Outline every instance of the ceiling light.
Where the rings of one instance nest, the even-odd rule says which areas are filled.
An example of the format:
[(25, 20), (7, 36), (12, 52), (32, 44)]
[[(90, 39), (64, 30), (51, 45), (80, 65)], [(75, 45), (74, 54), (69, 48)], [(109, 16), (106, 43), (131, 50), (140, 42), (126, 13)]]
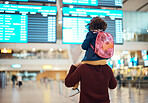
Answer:
[(50, 48), (51, 53), (53, 50), (53, 48)]
[(123, 29), (124, 34), (126, 31), (126, 29)]
[(32, 47), (32, 51), (35, 51), (37, 49), (33, 48)]
[(69, 8), (73, 8), (75, 6), (71, 5), (70, 4)]
[(60, 53), (62, 50), (60, 47), (59, 49)]
[(62, 24), (62, 20), (59, 20), (58, 23), (61, 24)]
[(6, 1), (5, 4), (9, 4), (9, 1)]

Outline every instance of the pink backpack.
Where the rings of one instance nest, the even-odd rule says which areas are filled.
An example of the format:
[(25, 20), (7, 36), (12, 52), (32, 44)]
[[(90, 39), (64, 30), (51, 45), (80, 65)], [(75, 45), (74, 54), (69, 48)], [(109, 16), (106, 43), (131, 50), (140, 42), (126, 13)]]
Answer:
[(96, 38), (95, 46), (95, 50), (92, 45), (92, 44), (89, 45), (93, 48), (91, 49), (94, 49), (96, 54), (101, 57), (104, 58), (109, 58), (113, 56), (114, 50), (114, 40), (112, 35), (108, 33), (106, 33), (102, 31), (100, 32), (98, 32), (98, 34)]

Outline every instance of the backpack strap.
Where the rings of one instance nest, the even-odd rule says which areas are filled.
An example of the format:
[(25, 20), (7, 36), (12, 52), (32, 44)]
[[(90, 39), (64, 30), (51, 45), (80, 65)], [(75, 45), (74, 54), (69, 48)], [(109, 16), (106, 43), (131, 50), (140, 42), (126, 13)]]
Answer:
[(94, 30), (93, 33), (98, 33), (103, 31), (103, 29), (97, 29), (99, 30)]
[(94, 51), (94, 46), (93, 48), (92, 44), (90, 44), (91, 47)]
[[(97, 35), (100, 33), (98, 32), (103, 32), (103, 30), (101, 29), (97, 30), (94, 30), (93, 34), (94, 32), (97, 33), (99, 33)], [(91, 48), (94, 50), (95, 50), (91, 43), (90, 44)]]

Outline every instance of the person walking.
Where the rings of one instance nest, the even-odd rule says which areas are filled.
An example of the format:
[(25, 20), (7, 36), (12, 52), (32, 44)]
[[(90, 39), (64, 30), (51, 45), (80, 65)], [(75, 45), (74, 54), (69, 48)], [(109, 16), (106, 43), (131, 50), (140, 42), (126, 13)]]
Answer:
[[(107, 65), (107, 59), (111, 57), (113, 54), (113, 49), (114, 45), (113, 41), (112, 36), (107, 33), (104, 33), (105, 29), (107, 28), (107, 24), (102, 18), (98, 17), (95, 17), (91, 19), (90, 23), (87, 24), (89, 32), (87, 33), (86, 38), (82, 44), (82, 49), (86, 50), (85, 55), (82, 61), (79, 63), (72, 65), (71, 66), (68, 74), (65, 79), (65, 85), (68, 87), (73, 87), (73, 90), (79, 91), (77, 92), (71, 93), (71, 96), (73, 96), (78, 93), (80, 92), (80, 103), (109, 103), (110, 101), (109, 99), (108, 88), (112, 89), (116, 88), (117, 84), (117, 82), (115, 78), (111, 68)], [(79, 90), (77, 87), (79, 82), (80, 82), (80, 91)], [(111, 55), (109, 56), (105, 57), (107, 56), (105, 55)], [(100, 53), (102, 54), (98, 54), (98, 52)], [(99, 42), (99, 46), (98, 44)], [(97, 48), (96, 46), (97, 44)]]
[[(80, 64), (84, 64), (85, 65), (89, 64), (93, 66), (90, 68), (98, 68), (98, 69), (96, 69), (97, 71), (100, 67), (103, 68), (101, 67), (109, 68), (107, 64), (107, 59), (111, 57), (113, 54), (114, 46), (114, 42), (113, 38), (111, 34), (103, 32), (106, 30), (107, 26), (107, 24), (102, 18), (98, 17), (95, 17), (90, 20), (90, 21), (91, 22), (86, 25), (86, 27), (87, 27), (89, 31), (86, 36), (86, 37), (81, 46), (83, 50), (86, 50), (85, 55)], [(78, 84), (76, 84), (72, 89), (70, 94), (69, 96), (71, 97), (79, 93), (80, 92), (78, 88)], [(105, 71), (107, 71), (106, 68)], [(92, 75), (94, 75), (93, 72)], [(88, 77), (90, 76), (89, 74)], [(88, 72), (87, 70), (86, 72)]]
[(20, 74), (17, 79), (19, 87), (23, 86), (22, 85), (22, 76)]
[(67, 87), (71, 87), (75, 86), (79, 81), (80, 83), (80, 102), (78, 103), (110, 103), (108, 91), (108, 88), (112, 89), (116, 88), (117, 84), (117, 82), (112, 71), (112, 70), (107, 64), (103, 65), (98, 65), (98, 63), (94, 61), (95, 62), (87, 62), (87, 64), (77, 63), (79, 64), (71, 65), (68, 75), (65, 79), (65, 84)]
[(14, 75), (13, 74), (11, 79), (13, 83), (13, 86), (15, 86), (15, 84), (16, 76)]
[(117, 75), (117, 80), (119, 87), (120, 89), (121, 87), (121, 75), (119, 71)]

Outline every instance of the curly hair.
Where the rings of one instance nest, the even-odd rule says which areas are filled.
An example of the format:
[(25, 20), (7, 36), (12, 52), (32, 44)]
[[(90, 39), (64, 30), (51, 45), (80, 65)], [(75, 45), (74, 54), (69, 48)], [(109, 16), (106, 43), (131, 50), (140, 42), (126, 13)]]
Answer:
[(91, 31), (92, 31), (100, 29), (104, 31), (105, 31), (107, 27), (107, 23), (102, 19), (99, 17), (95, 17), (91, 19), (90, 24), (89, 22), (86, 26), (90, 32)]

